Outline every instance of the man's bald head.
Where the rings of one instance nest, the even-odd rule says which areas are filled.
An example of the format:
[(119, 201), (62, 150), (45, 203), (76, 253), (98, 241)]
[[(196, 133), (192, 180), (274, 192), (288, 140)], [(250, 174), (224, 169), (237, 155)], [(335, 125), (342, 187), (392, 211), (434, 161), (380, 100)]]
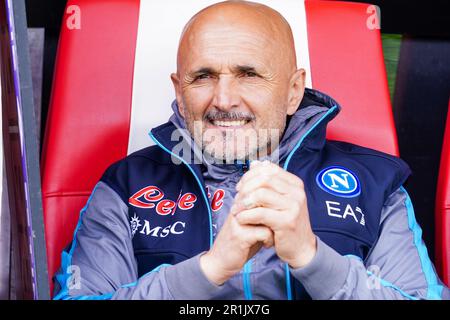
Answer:
[[(177, 62), (177, 72), (171, 75), (175, 90), (180, 113), (184, 118), (188, 129), (197, 143), (202, 145), (206, 152), (217, 158), (238, 159), (247, 158), (276, 147), (274, 134), (267, 132), (273, 130), (281, 135), (285, 128), (287, 115), (292, 115), (297, 109), (303, 95), (305, 73), (303, 69), (296, 70), (296, 57), (292, 32), (288, 23), (278, 12), (264, 5), (245, 1), (226, 1), (208, 7), (199, 12), (187, 23), (180, 40)], [(257, 138), (257, 145), (249, 146), (229, 146), (235, 141), (244, 141), (247, 133)]]
[(182, 33), (180, 40), (177, 58), (177, 63), (178, 67), (187, 53), (190, 49), (192, 41), (195, 41), (198, 35), (206, 32), (212, 34), (214, 30), (222, 30), (229, 37), (233, 37), (234, 33), (245, 30), (251, 32), (255, 35), (261, 34), (265, 36), (268, 41), (267, 45), (273, 49), (290, 70), (295, 70), (297, 66), (295, 47), (291, 27), (284, 17), (277, 11), (263, 4), (247, 1), (230, 0), (214, 4), (203, 9), (193, 16), (185, 26)]

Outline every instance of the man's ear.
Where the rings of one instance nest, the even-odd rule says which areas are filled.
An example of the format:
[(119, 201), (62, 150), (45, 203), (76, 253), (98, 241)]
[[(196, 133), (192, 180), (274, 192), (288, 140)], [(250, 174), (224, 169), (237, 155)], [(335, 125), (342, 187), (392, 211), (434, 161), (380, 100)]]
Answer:
[(173, 73), (171, 74), (171, 78), (174, 88), (179, 112), (184, 119), (184, 106), (182, 103), (182, 98), (180, 85), (180, 81), (177, 73)]
[(296, 112), (300, 103), (303, 98), (305, 87), (305, 83), (306, 71), (303, 69), (298, 69), (292, 76), (290, 80), (289, 90), (288, 95), (288, 103), (287, 114), (292, 115)]

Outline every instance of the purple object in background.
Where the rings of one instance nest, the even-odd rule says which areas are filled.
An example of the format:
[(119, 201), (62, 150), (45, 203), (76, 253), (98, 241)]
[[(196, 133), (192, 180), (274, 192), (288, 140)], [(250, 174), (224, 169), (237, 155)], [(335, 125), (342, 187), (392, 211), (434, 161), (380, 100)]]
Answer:
[[(18, 118), (18, 125), (20, 141), (21, 157), (21, 165), (23, 177), (26, 217), (26, 231), (28, 239), (28, 248), (27, 252), (30, 256), (29, 260), (31, 264), (31, 274), (33, 294), (34, 299), (38, 299), (37, 291), (37, 287), (35, 267), (33, 235), (31, 222), (32, 220), (30, 207), (30, 199), (28, 191), (28, 175), (26, 161), (26, 150), (24, 141), (25, 137), (23, 123), (23, 113), (21, 92), (18, 63), (18, 56), (16, 40), (15, 25), (13, 8), (12, 4), (12, 0), (6, 0), (6, 8), (7, 20), (10, 36), (10, 47), (13, 67), (14, 89), (16, 96), (16, 102)], [(22, 250), (25, 248), (18, 248), (18, 250)], [(25, 253), (21, 251), (21, 255)]]

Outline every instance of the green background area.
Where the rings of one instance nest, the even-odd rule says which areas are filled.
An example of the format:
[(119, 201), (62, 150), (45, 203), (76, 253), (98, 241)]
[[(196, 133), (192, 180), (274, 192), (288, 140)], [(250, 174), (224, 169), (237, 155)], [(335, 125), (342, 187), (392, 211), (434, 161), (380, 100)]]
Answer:
[(398, 34), (382, 34), (382, 43), (385, 63), (387, 74), (389, 88), (391, 99), (391, 103), (393, 100), (395, 89), (395, 85), (397, 69), (399, 58), (402, 35)]

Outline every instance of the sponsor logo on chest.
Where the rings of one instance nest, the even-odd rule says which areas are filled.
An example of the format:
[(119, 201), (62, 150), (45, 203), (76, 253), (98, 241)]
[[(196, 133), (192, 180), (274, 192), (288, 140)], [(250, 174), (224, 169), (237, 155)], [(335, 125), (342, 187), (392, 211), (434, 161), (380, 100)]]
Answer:
[(340, 201), (330, 200), (326, 200), (325, 203), (326, 210), (329, 217), (346, 220), (347, 219), (351, 219), (360, 225), (365, 226), (366, 222), (363, 210), (358, 206), (347, 203), (351, 200), (348, 198), (354, 198), (360, 195), (361, 191), (361, 185), (357, 175), (347, 168), (340, 166), (330, 166), (320, 171), (316, 177), (316, 183), (322, 190), (334, 196), (344, 198)]
[(193, 208), (197, 200), (197, 196), (195, 194), (188, 192), (183, 194), (181, 191), (176, 201), (165, 198), (165, 194), (159, 187), (151, 185), (143, 188), (138, 191), (129, 198), (129, 204), (134, 207), (138, 208), (147, 209), (155, 208), (156, 213), (161, 216), (170, 215), (174, 215), (177, 209), (185, 211)]
[(130, 223), (132, 238), (138, 231), (141, 235), (157, 238), (164, 238), (170, 235), (179, 235), (184, 233), (186, 226), (186, 222), (180, 221), (176, 221), (170, 224), (164, 226), (160, 226), (152, 224), (149, 220), (145, 219), (141, 221), (139, 217), (135, 213), (133, 217), (131, 218)]
[(317, 174), (316, 178), (316, 182), (321, 189), (328, 193), (339, 197), (350, 198), (355, 197), (359, 195), (361, 191), (359, 180), (355, 174), (350, 170), (343, 167), (337, 166), (332, 166), (324, 169)]

